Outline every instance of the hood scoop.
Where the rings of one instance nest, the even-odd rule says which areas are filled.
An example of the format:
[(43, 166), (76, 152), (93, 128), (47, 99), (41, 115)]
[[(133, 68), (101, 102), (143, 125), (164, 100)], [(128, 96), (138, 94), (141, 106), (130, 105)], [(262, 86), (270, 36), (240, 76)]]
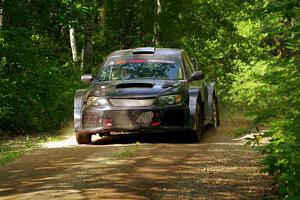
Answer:
[(115, 86), (116, 89), (129, 88), (151, 88), (155, 85), (151, 83), (122, 83)]

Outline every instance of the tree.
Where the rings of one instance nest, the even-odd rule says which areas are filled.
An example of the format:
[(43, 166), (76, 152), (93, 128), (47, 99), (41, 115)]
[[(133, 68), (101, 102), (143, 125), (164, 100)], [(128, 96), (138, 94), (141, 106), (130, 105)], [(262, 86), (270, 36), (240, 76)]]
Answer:
[(86, 21), (84, 27), (84, 42), (83, 59), (82, 64), (83, 62), (83, 69), (84, 73), (90, 73), (92, 72), (93, 60), (93, 51), (92, 53), (93, 47), (93, 30), (97, 25), (101, 27), (103, 26), (103, 13), (99, 13), (104, 10), (103, 6), (103, 2), (104, 1), (100, 0), (99, 1), (93, 2), (88, 5), (91, 8), (89, 13), (86, 18)]
[(238, 24), (240, 35), (248, 41), (243, 44), (247, 49), (249, 58), (248, 60), (239, 60), (239, 71), (235, 73), (236, 77), (231, 90), (231, 97), (235, 103), (240, 103), (248, 111), (248, 115), (252, 116), (257, 126), (263, 125), (269, 128), (265, 136), (271, 136), (273, 139), (271, 143), (263, 148), (263, 153), (267, 154), (266, 158), (261, 162), (265, 165), (262, 171), (267, 172), (271, 175), (276, 175), (279, 180), (279, 189), (284, 199), (298, 199), (300, 195), (300, 186), (299, 182), (300, 176), (299, 170), (300, 166), (300, 137), (299, 133), (300, 127), (300, 69), (299, 64), (300, 48), (300, 18), (298, 14), (300, 8), (299, 1), (292, 1), (288, 0), (280, 1), (271, 1), (267, 0), (263, 2), (259, 1), (253, 2), (247, 11), (248, 16), (242, 16)]
[(3, 10), (0, 6), (0, 31), (2, 29), (3, 23)]
[(74, 63), (77, 63), (78, 61), (77, 48), (76, 41), (75, 32), (75, 28), (72, 26), (70, 26), (69, 31), (70, 39), (70, 43), (72, 54), (72, 59)]
[(153, 26), (153, 42), (155, 45), (159, 45), (159, 40), (158, 38), (160, 29), (159, 22), (160, 15), (162, 11), (160, 0), (156, 0), (156, 13), (155, 20)]
[(0, 129), (21, 132), (37, 131), (58, 128), (67, 119), (71, 112), (72, 106), (72, 97), (75, 83), (73, 79), (76, 75), (70, 66), (69, 59), (70, 51), (68, 45), (68, 31), (62, 26), (63, 22), (61, 17), (64, 10), (58, 1), (50, 1), (43, 0), (39, 1), (1, 1), (1, 8), (6, 11), (3, 14), (5, 21), (0, 32), (1, 39), (0, 42), (0, 94), (1, 99), (0, 110)]

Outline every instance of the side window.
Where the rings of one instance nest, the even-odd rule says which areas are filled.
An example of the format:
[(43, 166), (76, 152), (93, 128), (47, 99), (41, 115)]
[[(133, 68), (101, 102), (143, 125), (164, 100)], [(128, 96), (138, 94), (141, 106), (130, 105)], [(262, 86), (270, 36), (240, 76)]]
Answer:
[(190, 74), (189, 73), (187, 70), (187, 62), (186, 61), (183, 53), (181, 53), (181, 55), (183, 66), (182, 68), (185, 69), (183, 71), (186, 77), (189, 77)]
[(187, 62), (183, 53), (181, 54), (183, 65), (183, 69), (185, 70), (183, 70), (186, 77), (187, 79), (190, 75), (190, 74), (187, 69)]
[(193, 63), (189, 56), (186, 54), (188, 64), (189, 64), (191, 72), (193, 73), (195, 70), (194, 64)]

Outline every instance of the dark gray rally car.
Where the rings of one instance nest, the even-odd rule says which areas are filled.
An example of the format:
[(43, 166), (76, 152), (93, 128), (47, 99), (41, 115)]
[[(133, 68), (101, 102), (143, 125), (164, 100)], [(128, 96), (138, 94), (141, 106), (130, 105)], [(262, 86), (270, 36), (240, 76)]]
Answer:
[(156, 48), (146, 47), (133, 49), (116, 51), (110, 54), (100, 69), (97, 76), (85, 75), (81, 77), (82, 81), (86, 83), (91, 83), (89, 88), (76, 91), (74, 102), (74, 123), (77, 141), (79, 144), (90, 143), (92, 134), (98, 134), (102, 136), (119, 133), (142, 132), (151, 132), (180, 131), (184, 134), (192, 134), (196, 141), (200, 140), (204, 125), (211, 125), (213, 128), (219, 126), (218, 100), (214, 88), (214, 83), (205, 83), (204, 79), (204, 75), (202, 71), (195, 71), (196, 63), (188, 55), (184, 50), (176, 49)]

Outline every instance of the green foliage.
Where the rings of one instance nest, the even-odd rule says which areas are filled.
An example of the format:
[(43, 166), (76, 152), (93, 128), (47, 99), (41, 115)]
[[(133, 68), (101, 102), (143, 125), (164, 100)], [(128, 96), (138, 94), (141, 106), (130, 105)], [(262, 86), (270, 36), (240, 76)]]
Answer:
[(183, 48), (197, 58), (199, 64), (198, 68), (205, 72), (207, 79), (216, 80), (221, 99), (231, 101), (231, 105), (240, 108), (254, 119), (254, 126), (263, 125), (271, 128), (265, 136), (272, 136), (273, 140), (264, 150), (268, 157), (262, 162), (266, 165), (263, 171), (278, 175), (280, 179), (280, 191), (286, 199), (294, 199), (300, 196), (299, 148), (300, 100), (300, 43), (299, 0), (264, 1), (254, 0), (249, 1), (241, 0), (228, 1), (222, 0), (184, 0), (180, 2), (173, 0), (160, 0), (161, 12), (157, 14), (158, 8), (157, 1), (114, 0), (86, 1), (81, 0), (29, 1), (1, 1), (0, 7), (4, 9), (3, 16), (4, 22), (0, 32), (0, 129), (23, 132), (32, 130), (36, 131), (50, 129), (57, 127), (66, 120), (72, 111), (72, 98), (74, 90), (78, 87), (78, 74), (84, 71), (90, 71), (90, 67), (73, 65), (69, 45), (69, 25), (76, 29), (76, 41), (78, 52), (82, 52), (89, 42), (93, 47), (92, 55), (88, 63), (93, 66), (91, 71), (96, 72), (107, 54), (114, 50), (142, 46), (155, 46)]
[[(253, 116), (256, 124), (270, 126), (270, 130), (264, 136), (272, 136), (273, 141), (262, 150), (268, 155), (262, 162), (265, 166), (262, 171), (278, 176), (280, 181), (280, 185), (279, 190), (285, 199), (297, 199), (300, 194), (300, 153), (300, 137), (299, 133), (300, 127), (300, 62), (299, 58), (300, 52), (300, 31), (299, 27), (300, 23), (300, 17), (294, 13), (300, 13), (299, 1), (264, 1), (263, 8), (260, 1), (254, 4), (254, 15), (250, 15), (246, 21), (242, 20), (236, 25), (240, 35), (250, 41), (250, 45), (247, 49), (255, 49), (252, 56), (248, 60), (236, 60), (239, 69), (235, 76), (232, 87), (229, 93), (231, 100), (244, 106), (249, 115)], [(246, 30), (241, 28), (246, 26)]]
[(123, 150), (122, 151), (117, 153), (115, 156), (121, 158), (128, 158), (133, 156), (137, 154), (140, 150), (140, 143), (137, 141), (136, 143)]
[(153, 39), (153, 25), (154, 21), (155, 5), (154, 1), (150, 0), (141, 1), (129, 0), (118, 0), (114, 1), (105, 1), (104, 7), (105, 13), (105, 18), (104, 37), (106, 40), (106, 47), (107, 53), (117, 49), (131, 48), (141, 46), (153, 46), (152, 37)]
[[(6, 152), (4, 156), (2, 157), (1, 157), (0, 161), (0, 165), (2, 165), (11, 161), (15, 158), (24, 154), (24, 152), (22, 151), (9, 151), (11, 152)], [(0, 153), (3, 153), (1, 152), (2, 148), (1, 146)]]
[(1, 125), (1, 129), (6, 130), (24, 131), (27, 130), (43, 130), (58, 126), (63, 122), (70, 113), (72, 102), (71, 97), (73, 93), (72, 86), (73, 71), (71, 66), (66, 65), (62, 66), (56, 61), (53, 55), (47, 54), (52, 50), (40, 45), (44, 42), (50, 46), (49, 42), (33, 40), (23, 32), (27, 30), (22, 30), (22, 34), (16, 33), (11, 34), (5, 36), (5, 40), (22, 41), (22, 46), (18, 43), (8, 42), (7, 46), (2, 46), (2, 60), (0, 68), (1, 86), (0, 90), (1, 96), (1, 112), (0, 117)]
[(62, 140), (61, 136), (55, 135), (52, 134), (54, 133), (44, 133), (40, 135), (34, 135), (36, 134), (31, 135), (12, 137), (8, 135), (2, 135), (0, 132), (0, 165), (3, 165), (26, 153), (38, 148), (39, 147), (43, 144), (50, 141), (54, 141), (59, 139)]
[[(77, 76), (73, 69), (72, 65), (68, 64), (68, 54), (62, 53), (63, 51), (69, 52), (67, 47), (61, 48), (59, 37), (53, 37), (61, 27), (57, 24), (52, 27), (48, 27), (58, 21), (50, 15), (46, 15), (44, 12), (55, 13), (54, 5), (45, 1), (28, 3), (20, 1), (17, 3), (9, 1), (5, 1), (2, 5), (4, 9), (4, 22), (10, 22), (4, 24), (3, 28), (0, 32), (1, 37), (0, 50), (0, 95), (1, 99), (0, 110), (0, 129), (21, 132), (46, 130), (50, 129), (57, 128), (71, 116), (72, 106), (72, 97), (76, 85), (73, 80)], [(43, 7), (43, 14), (36, 12)], [(24, 16), (30, 13), (32, 10), (31, 17)]]

